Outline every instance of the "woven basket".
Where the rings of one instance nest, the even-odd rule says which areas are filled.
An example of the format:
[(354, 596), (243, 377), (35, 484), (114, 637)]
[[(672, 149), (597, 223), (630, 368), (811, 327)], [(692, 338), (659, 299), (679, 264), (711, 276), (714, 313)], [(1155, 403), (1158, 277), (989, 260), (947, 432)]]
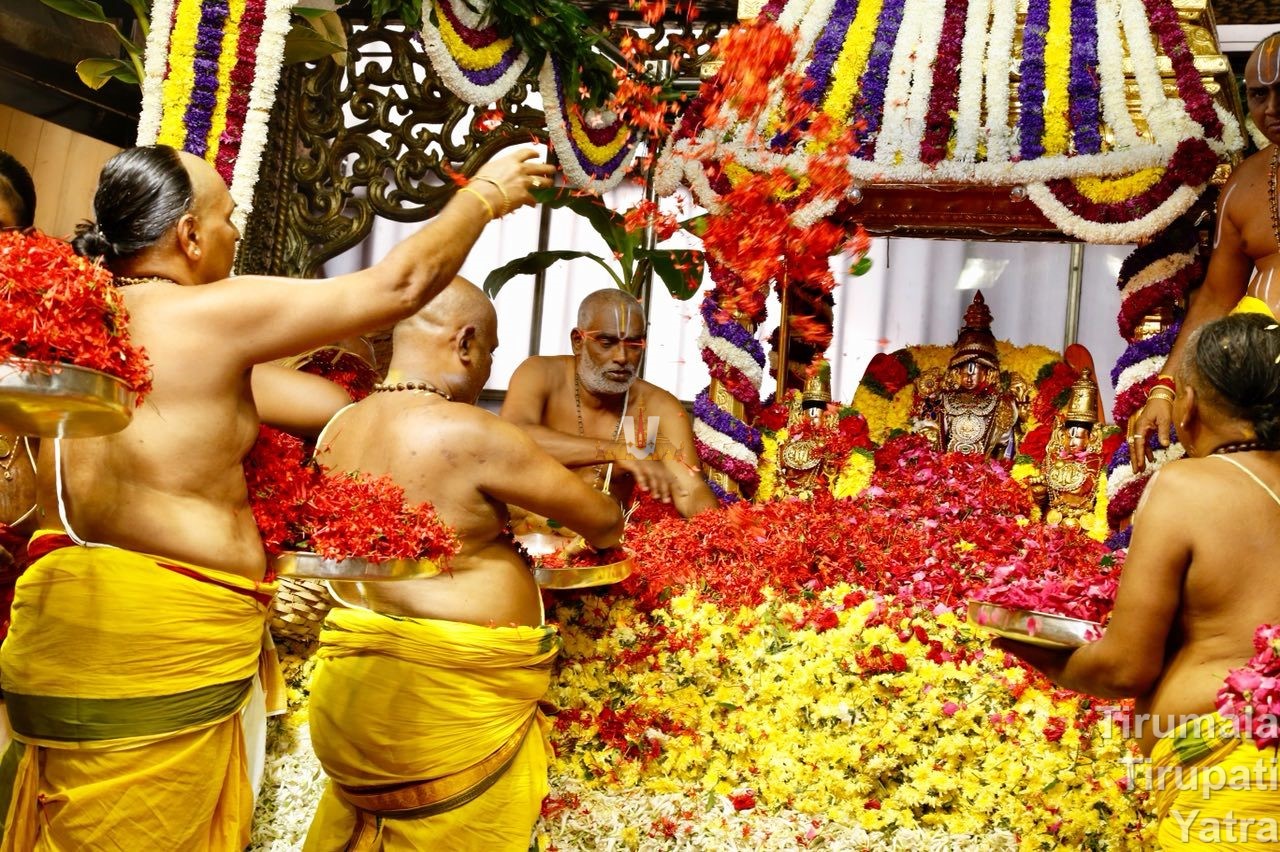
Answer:
[(269, 624), (273, 636), (307, 643), (317, 639), (323, 622), (329, 610), (338, 605), (322, 582), (287, 578), (280, 578), (278, 591), (274, 600), (274, 611)]

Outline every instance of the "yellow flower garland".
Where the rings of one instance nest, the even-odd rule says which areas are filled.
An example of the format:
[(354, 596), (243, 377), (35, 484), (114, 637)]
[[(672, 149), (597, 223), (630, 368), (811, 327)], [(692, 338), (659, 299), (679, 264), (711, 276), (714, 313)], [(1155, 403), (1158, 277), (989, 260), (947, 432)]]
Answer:
[(155, 143), (168, 145), (182, 149), (186, 138), (185, 116), (195, 82), (193, 62), (198, 28), (201, 15), (201, 0), (179, 0), (175, 13), (174, 24), (170, 35), (169, 60), (169, 73), (164, 83), (162, 118)]
[(874, 456), (870, 451), (854, 449), (839, 474), (832, 480), (830, 490), (834, 497), (841, 498), (849, 498), (858, 496), (869, 486), (875, 470)]
[(882, 0), (866, 0), (859, 4), (832, 73), (833, 82), (822, 105), (823, 111), (832, 117), (839, 126), (845, 123), (870, 53), (882, 6)]
[(448, 17), (443, 14), (437, 14), (438, 29), (451, 57), (460, 67), (475, 71), (486, 70), (498, 65), (513, 43), (512, 38), (498, 39), (483, 48), (475, 49), (467, 45), (453, 27)]
[(1094, 203), (1107, 204), (1122, 202), (1148, 191), (1164, 176), (1164, 168), (1149, 168), (1121, 177), (1084, 177), (1075, 179), (1074, 184), (1081, 194)]
[(775, 494), (777, 482), (777, 466), (778, 449), (781, 443), (785, 442), (787, 435), (786, 428), (778, 430), (774, 437), (762, 433), (762, 451), (759, 457), (760, 461), (758, 472), (760, 478), (755, 497), (755, 502), (762, 502), (770, 500)]
[(1068, 118), (1069, 108), (1069, 77), (1071, 42), (1071, 0), (1050, 0), (1048, 26), (1044, 58), (1046, 99), (1043, 107), (1044, 127), (1042, 140), (1046, 155), (1059, 155), (1067, 152), (1069, 134)]

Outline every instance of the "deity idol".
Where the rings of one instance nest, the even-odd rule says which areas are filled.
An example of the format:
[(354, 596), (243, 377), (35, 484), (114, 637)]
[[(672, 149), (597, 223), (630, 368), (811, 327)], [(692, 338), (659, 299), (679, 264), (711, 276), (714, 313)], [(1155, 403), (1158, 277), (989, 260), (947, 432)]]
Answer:
[(945, 373), (935, 368), (921, 373), (915, 381), (916, 394), (912, 417), (913, 431), (926, 437), (941, 451), (1011, 458), (1015, 454), (1018, 437), (1019, 405), (1028, 396), (1028, 385), (1014, 373), (1003, 383), (994, 335), (991, 331), (992, 315), (979, 291), (965, 313), (964, 322)]
[(1097, 481), (1104, 459), (1103, 448), (1103, 429), (1099, 426), (1098, 389), (1091, 372), (1086, 369), (1072, 386), (1067, 407), (1058, 417), (1051, 437), (1047, 445), (1040, 475), (1031, 480), (1032, 492), (1045, 511), (1045, 521), (1071, 526), (1077, 525), (1081, 517), (1094, 512)]
[(825, 476), (833, 476), (838, 470), (826, 470), (832, 462), (824, 451), (823, 433), (835, 429), (837, 417), (828, 411), (831, 398), (829, 368), (824, 366), (813, 371), (806, 379), (802, 394), (792, 396), (788, 420), (789, 437), (778, 449), (778, 495), (792, 497), (809, 497), (820, 487), (825, 487)]

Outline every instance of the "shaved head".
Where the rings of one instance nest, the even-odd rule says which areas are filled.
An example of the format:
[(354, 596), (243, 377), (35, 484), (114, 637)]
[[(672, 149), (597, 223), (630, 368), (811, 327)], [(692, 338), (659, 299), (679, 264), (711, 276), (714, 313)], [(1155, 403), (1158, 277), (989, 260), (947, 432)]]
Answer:
[(625, 333), (631, 317), (637, 317), (643, 326), (644, 309), (635, 297), (619, 289), (609, 288), (592, 292), (581, 301), (578, 311), (577, 324), (581, 330), (598, 330), (610, 319), (617, 319), (614, 330)]
[(496, 334), (497, 314), (492, 302), (481, 289), (466, 279), (458, 276), (414, 315), (397, 324), (393, 335), (397, 339), (406, 334), (421, 333), (450, 335), (470, 325)]
[(1245, 67), (1245, 84), (1246, 106), (1253, 123), (1271, 143), (1280, 143), (1280, 32), (1266, 38), (1254, 49)]
[(1245, 66), (1245, 75), (1246, 85), (1255, 85), (1270, 86), (1280, 82), (1280, 33), (1275, 33), (1260, 42), (1251, 54)]

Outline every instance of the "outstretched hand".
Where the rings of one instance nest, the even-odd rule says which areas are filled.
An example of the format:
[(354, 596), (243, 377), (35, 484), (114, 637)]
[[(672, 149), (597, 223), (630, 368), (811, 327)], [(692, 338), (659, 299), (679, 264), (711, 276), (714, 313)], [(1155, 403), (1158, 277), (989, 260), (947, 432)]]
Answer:
[(661, 460), (643, 459), (623, 459), (613, 463), (618, 469), (632, 475), (637, 487), (648, 492), (656, 500), (663, 503), (671, 503), (672, 493), (676, 485), (675, 475)]
[(500, 206), (496, 207), (499, 217), (521, 206), (533, 205), (535, 201), (530, 190), (550, 186), (557, 167), (539, 160), (536, 150), (523, 148), (489, 161), (477, 173), (471, 181), (490, 184), (501, 196)]
[(1159, 394), (1149, 398), (1142, 408), (1129, 420), (1128, 441), (1133, 472), (1137, 474), (1144, 471), (1147, 462), (1155, 459), (1148, 442), (1153, 431), (1158, 437), (1160, 445), (1166, 448), (1170, 445), (1172, 437), (1172, 401)]

